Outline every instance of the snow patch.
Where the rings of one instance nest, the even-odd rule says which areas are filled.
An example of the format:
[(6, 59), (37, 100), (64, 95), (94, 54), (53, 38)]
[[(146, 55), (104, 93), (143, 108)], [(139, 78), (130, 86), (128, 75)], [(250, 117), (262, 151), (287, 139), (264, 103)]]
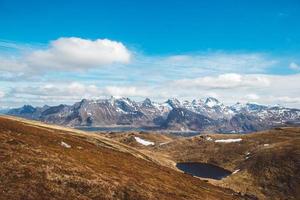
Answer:
[(236, 139), (223, 139), (215, 140), (215, 142), (220, 143), (228, 143), (239, 142), (243, 140), (240, 138)]
[(240, 169), (238, 169), (236, 170), (231, 174), (235, 174), (240, 171)]
[(118, 107), (116, 107), (116, 110), (117, 112), (127, 114), (127, 112), (125, 112), (125, 111)]
[(250, 157), (250, 152), (247, 152), (246, 155), (245, 160), (248, 160)]
[(208, 98), (207, 99), (205, 103), (209, 108), (211, 108), (215, 106), (220, 105), (220, 103), (217, 99), (210, 97)]
[(217, 105), (218, 104), (212, 101), (210, 101), (206, 103), (207, 106), (211, 108)]
[(270, 145), (268, 144), (264, 144), (264, 147), (268, 147)]
[(208, 141), (212, 141), (214, 140), (210, 137), (206, 137), (206, 140)]
[(67, 148), (71, 148), (71, 145), (68, 144), (62, 141), (61, 142), (61, 146)]
[(153, 145), (156, 143), (149, 141), (145, 140), (138, 137), (134, 137), (137, 142), (145, 146)]

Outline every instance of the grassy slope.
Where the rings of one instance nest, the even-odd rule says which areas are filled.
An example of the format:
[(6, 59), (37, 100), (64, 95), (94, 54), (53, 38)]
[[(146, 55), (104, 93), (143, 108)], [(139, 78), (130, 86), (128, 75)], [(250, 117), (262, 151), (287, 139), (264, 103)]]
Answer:
[[(150, 141), (157, 141), (157, 145), (150, 147), (145, 147), (137, 144), (129, 143), (129, 144), (139, 148), (150, 155), (157, 158), (161, 158), (162, 164), (172, 167), (167, 161), (170, 160), (174, 162), (205, 162), (221, 166), (232, 171), (240, 168), (239, 172), (226, 178), (221, 181), (216, 181), (210, 180), (211, 183), (224, 187), (227, 187), (243, 193), (253, 194), (257, 196), (261, 199), (296, 199), (300, 197), (300, 160), (300, 128), (278, 128), (273, 130), (245, 135), (234, 135), (214, 134), (197, 136), (190, 138), (168, 138), (172, 141), (163, 145), (159, 145), (160, 139), (154, 133), (150, 137), (148, 133), (144, 135), (134, 133), (145, 139), (153, 139)], [(207, 141), (206, 136), (215, 139), (238, 138), (242, 138), (242, 141), (237, 143), (216, 143), (212, 141)], [(118, 140), (122, 142), (127, 141), (125, 138), (126, 134), (122, 136), (117, 136)]]
[[(138, 200), (148, 199), (246, 199), (227, 189), (223, 189), (204, 182), (200, 180), (160, 165), (151, 161), (151, 158), (134, 149), (105, 138), (101, 136), (62, 128), (13, 118), (0, 117), (0, 199), (140, 199)], [(66, 148), (61, 145), (62, 141), (70, 145), (72, 148)]]

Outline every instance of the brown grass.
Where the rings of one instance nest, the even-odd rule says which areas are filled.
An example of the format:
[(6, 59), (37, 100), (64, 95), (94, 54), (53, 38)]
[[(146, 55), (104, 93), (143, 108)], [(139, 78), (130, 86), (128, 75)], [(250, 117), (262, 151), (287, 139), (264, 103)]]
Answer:
[[(152, 158), (139, 151), (127, 146), (95, 134), (90, 134), (72, 130), (14, 118), (0, 117), (0, 199), (123, 199), (134, 199), (138, 200), (151, 199), (247, 199), (228, 189), (223, 189), (158, 164), (152, 161)], [(61, 142), (67, 143), (71, 148), (62, 147)]]
[[(158, 157), (163, 157), (171, 160), (175, 162), (203, 162), (217, 165), (232, 171), (239, 169), (241, 171), (220, 181), (209, 180), (209, 182), (222, 187), (230, 188), (238, 192), (255, 195), (261, 199), (298, 199), (300, 195), (300, 128), (292, 128), (286, 127), (267, 131), (244, 135), (232, 135), (216, 134), (202, 135), (189, 138), (183, 138), (173, 139), (173, 141), (165, 145), (155, 146), (148, 150), (153, 154), (157, 153)], [(242, 141), (237, 143), (216, 143), (212, 141), (207, 141), (207, 137), (215, 139), (242, 138)]]
[[(159, 160), (161, 164), (175, 169), (174, 163), (179, 162), (202, 162), (217, 165), (232, 171), (240, 168), (239, 172), (220, 181), (209, 180), (210, 183), (223, 187), (230, 188), (238, 192), (255, 195), (261, 199), (268, 199), (272, 200), (281, 199), (299, 199), (300, 195), (300, 128), (287, 127), (245, 135), (234, 135), (214, 134), (202, 135), (189, 138), (168, 138), (172, 142), (162, 145), (157, 145), (150, 147), (143, 147), (133, 143), (127, 143), (140, 149), (146, 154)], [(237, 143), (216, 143), (212, 141), (208, 141), (206, 137), (210, 137), (214, 140), (219, 139), (238, 138), (242, 138), (242, 141)], [(131, 133), (139, 136), (143, 138), (150, 138), (149, 134), (142, 135), (137, 133)], [(126, 141), (126, 135), (131, 135), (127, 133), (117, 137), (122, 138), (121, 142)], [(157, 134), (153, 134), (152, 138), (155, 138)], [(169, 164), (173, 162), (173, 165)]]

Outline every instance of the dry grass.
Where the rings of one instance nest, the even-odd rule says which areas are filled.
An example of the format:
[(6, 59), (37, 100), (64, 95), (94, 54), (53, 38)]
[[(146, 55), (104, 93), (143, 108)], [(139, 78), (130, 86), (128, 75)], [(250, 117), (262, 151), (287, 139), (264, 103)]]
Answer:
[[(299, 199), (300, 195), (300, 128), (285, 127), (267, 131), (244, 135), (234, 135), (214, 134), (202, 135), (189, 138), (168, 138), (172, 141), (162, 145), (158, 145), (151, 147), (141, 147), (135, 144), (129, 143), (131, 145), (141, 149), (146, 154), (160, 160), (160, 164), (174, 168), (174, 165), (170, 165), (171, 161), (174, 163), (179, 162), (203, 162), (217, 165), (232, 171), (240, 168), (239, 172), (220, 181), (209, 180), (210, 183), (223, 187), (230, 188), (238, 192), (255, 195), (261, 199)], [(208, 141), (206, 137), (210, 137), (214, 140), (219, 139), (238, 138), (242, 138), (242, 142), (232, 143), (216, 143), (212, 141)], [(127, 141), (124, 137), (120, 142)], [(147, 133), (144, 137), (150, 138)], [(124, 136), (118, 136), (119, 139)]]
[[(238, 199), (247, 199), (227, 189), (223, 189), (156, 163), (152, 158), (139, 151), (127, 146), (95, 134), (89, 134), (81, 131), (77, 131), (16, 118), (0, 117), (0, 199), (123, 199), (134, 199), (138, 200), (149, 199)], [(61, 142), (68, 144), (70, 148), (62, 147)]]

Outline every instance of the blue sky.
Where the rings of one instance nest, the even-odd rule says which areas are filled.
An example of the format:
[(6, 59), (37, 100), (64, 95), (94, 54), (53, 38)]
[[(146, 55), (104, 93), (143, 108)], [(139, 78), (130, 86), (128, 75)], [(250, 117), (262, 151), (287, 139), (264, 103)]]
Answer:
[(300, 12), (300, 1), (294, 0), (232, 1), (234, 0), (214, 1), (201, 1), (197, 0), (183, 1), (169, 0), (161, 1), (157, 0), (151, 1), (132, 0), (128, 1), (105, 0), (95, 1), (67, 1), (55, 0), (47, 1), (43, 0), (29, 1), (0, 0), (0, 21), (1, 29), (0, 38), (8, 40), (30, 43), (46, 43), (57, 38), (74, 36), (93, 39), (104, 38), (120, 41), (138, 48), (148, 54), (162, 54), (183, 53), (215, 49), (238, 51), (242, 50), (253, 51), (270, 51), (278, 53), (299, 52), (300, 48), (300, 28), (299, 24)]
[(84, 97), (97, 98), (111, 96), (127, 96), (138, 99), (149, 97), (161, 102), (170, 96), (182, 99), (204, 98), (208, 96), (214, 96), (229, 104), (239, 101), (253, 101), (266, 104), (279, 104), (300, 108), (300, 80), (300, 4), (299, 0), (247, 1), (202, 1), (190, 0), (182, 1), (170, 0), (160, 1), (156, 0), (150, 1), (135, 0), (127, 1), (73, 1), (69, 0), (29, 1), (0, 0), (0, 107), (20, 106), (25, 103), (37, 105), (61, 103), (71, 103)]

